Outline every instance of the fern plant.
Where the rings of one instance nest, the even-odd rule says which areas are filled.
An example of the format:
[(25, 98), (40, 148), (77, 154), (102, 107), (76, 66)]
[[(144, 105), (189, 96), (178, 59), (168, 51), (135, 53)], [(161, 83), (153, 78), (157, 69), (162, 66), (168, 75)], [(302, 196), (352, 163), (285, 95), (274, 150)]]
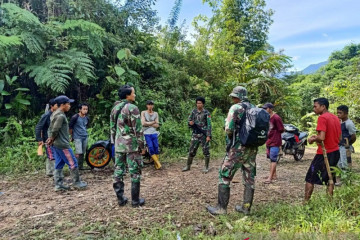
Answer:
[(60, 93), (58, 92), (64, 93), (66, 89), (69, 85), (73, 77), (83, 84), (88, 84), (88, 80), (94, 78), (93, 68), (93, 63), (89, 56), (86, 53), (72, 49), (49, 57), (41, 64), (27, 66), (25, 69), (26, 72), (30, 72), (29, 76), (34, 78), (35, 82), (39, 85), (48, 87), (55, 92)]

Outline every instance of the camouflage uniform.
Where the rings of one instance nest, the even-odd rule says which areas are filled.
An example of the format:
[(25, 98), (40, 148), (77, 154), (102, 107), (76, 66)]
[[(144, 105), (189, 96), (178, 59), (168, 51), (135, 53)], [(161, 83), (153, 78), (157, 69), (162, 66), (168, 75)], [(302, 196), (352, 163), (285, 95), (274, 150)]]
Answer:
[[(132, 183), (133, 182), (140, 182), (141, 173), (141, 169), (143, 165), (142, 157), (140, 153), (144, 148), (144, 137), (141, 122), (139, 109), (133, 104), (125, 100), (118, 102), (112, 110), (110, 117), (111, 144), (115, 144), (115, 161), (114, 182), (123, 181), (123, 177), (126, 172), (126, 164), (128, 165)], [(115, 122), (116, 115), (120, 108), (122, 108), (116, 123)]]
[(200, 142), (202, 147), (204, 158), (205, 156), (205, 167), (204, 171), (208, 172), (208, 168), (210, 157), (210, 150), (209, 152), (210, 144), (206, 140), (207, 137), (211, 137), (211, 118), (210, 114), (208, 110), (204, 109), (200, 112), (199, 113), (198, 109), (194, 109), (191, 113), (188, 118), (188, 122), (193, 121), (196, 126), (204, 132), (206, 133), (206, 135), (197, 130), (193, 130), (190, 146), (188, 159), (187, 164), (187, 166), (182, 170), (185, 171), (189, 170), (192, 163), (193, 158), (196, 156), (197, 151), (200, 144)]
[(231, 106), (225, 121), (225, 129), (227, 137), (227, 144), (230, 144), (230, 148), (219, 170), (218, 199), (218, 203), (216, 207), (208, 206), (207, 209), (211, 214), (216, 215), (226, 214), (230, 196), (230, 184), (237, 170), (241, 168), (243, 174), (244, 192), (244, 200), (242, 206), (236, 206), (236, 210), (245, 214), (249, 214), (253, 199), (254, 191), (254, 180), (256, 173), (256, 155), (258, 150), (257, 147), (246, 147), (241, 145), (239, 135), (235, 133), (241, 126), (241, 119), (245, 113), (245, 110), (241, 104), (241, 102), (249, 107), (255, 107), (248, 102), (247, 91), (244, 87), (239, 86), (234, 88), (232, 93), (229, 96), (240, 99), (240, 103), (237, 103)]

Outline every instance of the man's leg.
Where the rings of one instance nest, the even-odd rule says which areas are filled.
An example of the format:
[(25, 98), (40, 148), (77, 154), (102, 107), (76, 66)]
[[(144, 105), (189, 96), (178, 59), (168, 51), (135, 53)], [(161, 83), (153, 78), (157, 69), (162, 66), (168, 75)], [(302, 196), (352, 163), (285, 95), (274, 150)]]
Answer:
[(140, 190), (141, 170), (142, 166), (143, 168), (143, 163), (142, 158), (140, 154), (136, 152), (132, 153), (128, 153), (127, 156), (127, 162), (131, 179), (131, 184), (132, 184), (131, 188), (132, 204), (133, 207), (137, 207), (141, 206), (145, 204), (145, 199), (139, 197), (140, 195)]
[(126, 173), (126, 153), (115, 153), (115, 167), (113, 179), (113, 188), (116, 194), (118, 201), (118, 205), (123, 206), (127, 204), (128, 198), (124, 196), (124, 186), (123, 177)]
[(270, 174), (266, 181), (263, 183), (271, 183), (273, 179), (275, 179), (277, 178), (276, 169), (278, 157), (279, 151), (279, 147), (269, 147), (269, 157), (271, 162), (270, 165)]
[(75, 151), (75, 157), (76, 157), (79, 169), (82, 169), (83, 167), (83, 143), (82, 139), (74, 139)]
[(208, 173), (209, 169), (210, 153), (210, 143), (206, 141), (206, 136), (203, 136), (201, 143), (204, 157), (205, 157), (205, 165), (203, 171), (203, 173)]
[(77, 160), (71, 148), (69, 149), (62, 149), (62, 150), (61, 154), (63, 155), (63, 159), (65, 162), (69, 167), (71, 176), (73, 181), (73, 185), (72, 186), (77, 189), (83, 189), (87, 187), (87, 183), (81, 180), (79, 173), (78, 164)]
[(230, 184), (237, 170), (241, 167), (240, 158), (242, 154), (240, 150), (233, 148), (225, 158), (223, 163), (219, 170), (219, 174), (218, 197), (218, 201), (217, 206), (213, 207), (214, 206), (206, 206), (208, 212), (213, 215), (222, 215), (227, 213), (227, 207), (229, 202), (230, 194)]
[(304, 203), (307, 203), (310, 199), (313, 192), (314, 186), (314, 184), (307, 182), (306, 181), (305, 188), (305, 192)]
[(255, 186), (256, 166), (256, 159), (257, 151), (258, 151), (257, 147), (248, 147), (243, 150), (242, 161), (243, 163), (241, 167), (244, 187), (243, 202), (243, 203), (244, 204), (235, 206), (235, 210), (242, 213), (246, 215), (250, 214), (250, 210), (253, 203), (253, 199), (255, 190)]
[(46, 175), (50, 177), (52, 177), (54, 175), (54, 171), (55, 163), (54, 154), (53, 154), (51, 149), (52, 147), (46, 144), (45, 146), (47, 158), (46, 161)]
[(190, 145), (189, 153), (187, 161), (187, 163), (186, 167), (182, 169), (183, 173), (185, 171), (191, 170), (190, 169), (193, 159), (196, 155), (197, 150), (200, 144), (200, 140), (193, 136), (192, 137)]
[(65, 164), (65, 162), (62, 158), (62, 155), (60, 154), (62, 150), (54, 147), (52, 147), (52, 152), (54, 156), (55, 160), (54, 180), (55, 184), (55, 191), (63, 191), (68, 190), (71, 188), (63, 184), (64, 175), (63, 174), (63, 168)]
[(161, 164), (159, 160), (159, 152), (158, 135), (156, 134), (152, 134), (151, 138), (153, 146), (154, 155), (153, 156), (154, 161), (156, 165), (155, 164), (156, 169), (160, 169), (161, 168)]

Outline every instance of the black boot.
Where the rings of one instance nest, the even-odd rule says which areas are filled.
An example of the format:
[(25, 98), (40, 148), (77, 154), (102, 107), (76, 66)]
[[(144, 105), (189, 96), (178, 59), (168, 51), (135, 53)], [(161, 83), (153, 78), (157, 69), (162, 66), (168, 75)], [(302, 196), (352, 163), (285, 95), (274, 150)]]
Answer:
[(139, 198), (140, 190), (140, 182), (132, 182), (131, 191), (132, 201), (132, 205), (133, 207), (137, 207), (141, 206), (145, 204), (145, 199), (141, 198)]
[(230, 187), (224, 184), (219, 184), (218, 189), (218, 204), (216, 207), (208, 206), (207, 208), (208, 212), (212, 214), (213, 215), (223, 215), (227, 213), (227, 206), (229, 202), (230, 194)]
[(204, 172), (205, 174), (208, 173), (209, 169), (209, 165), (210, 157), (208, 156), (206, 157), (205, 158), (205, 166), (203, 170), (203, 174)]
[(244, 198), (243, 204), (242, 206), (238, 205), (235, 208), (235, 210), (242, 213), (246, 215), (248, 215), (250, 214), (250, 210), (253, 202), (254, 192), (255, 190), (250, 186), (252, 185), (245, 185), (244, 188), (244, 194), (243, 198)]
[(127, 204), (128, 200), (129, 199), (124, 196), (124, 182), (120, 181), (121, 182), (117, 182), (113, 183), (113, 188), (116, 194), (118, 200), (118, 204), (121, 206), (123, 206)]
[(187, 163), (186, 168), (185, 166), (182, 170), (183, 172), (188, 171), (189, 171), (193, 160), (193, 157), (189, 156), (187, 160)]

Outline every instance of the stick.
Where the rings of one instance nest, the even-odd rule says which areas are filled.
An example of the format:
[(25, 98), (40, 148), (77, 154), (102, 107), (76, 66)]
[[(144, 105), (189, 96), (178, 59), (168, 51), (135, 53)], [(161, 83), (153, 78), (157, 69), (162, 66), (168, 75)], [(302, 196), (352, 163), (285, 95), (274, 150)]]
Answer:
[(42, 217), (54, 214), (54, 212), (50, 212), (48, 213), (42, 214), (29, 217), (29, 218), (33, 218)]
[(324, 158), (324, 160), (328, 174), (329, 178), (329, 185), (334, 185), (332, 174), (330, 168), (329, 162), (327, 157), (327, 153), (324, 145), (324, 143), (322, 140), (321, 145), (322, 149)]

